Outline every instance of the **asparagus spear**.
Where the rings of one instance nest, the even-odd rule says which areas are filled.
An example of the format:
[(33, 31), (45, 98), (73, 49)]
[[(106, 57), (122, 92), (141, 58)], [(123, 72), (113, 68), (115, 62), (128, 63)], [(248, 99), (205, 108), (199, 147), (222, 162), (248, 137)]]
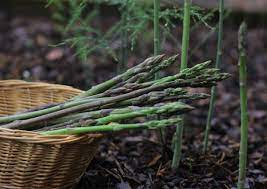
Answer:
[(0, 118), (0, 123), (2, 123), (13, 122), (11, 121), (26, 119), (38, 116), (57, 111), (67, 108), (71, 107), (85, 103), (89, 103), (87, 102), (94, 100), (92, 99), (82, 99), (80, 100), (72, 101), (68, 101), (65, 103), (57, 104), (54, 106), (50, 107), (50, 106), (44, 109), (37, 110), (28, 112), (26, 112), (18, 114), (1, 117)]
[[(38, 116), (57, 111), (70, 107), (85, 103), (83, 100), (87, 101), (88, 103), (88, 99), (81, 99), (81, 97), (86, 97), (90, 96), (90, 98), (99, 98), (104, 96), (103, 94), (101, 95), (98, 94), (112, 87), (119, 83), (123, 83), (123, 81), (127, 81), (132, 78), (139, 74), (146, 75), (147, 78), (147, 74), (142, 72), (149, 72), (156, 69), (158, 71), (173, 63), (177, 57), (177, 55), (174, 56), (162, 62), (163, 66), (159, 66), (162, 64), (158, 64), (163, 60), (164, 55), (157, 55), (159, 56), (155, 56), (148, 58), (142, 63), (130, 69), (124, 73), (113, 78), (105, 82), (93, 87), (89, 90), (76, 97), (71, 101), (67, 101), (67, 102), (63, 104), (59, 104), (49, 105), (49, 107), (34, 111), (29, 112), (25, 112), (20, 114), (2, 117), (0, 117), (0, 123), (5, 123), (13, 121), (22, 119), (26, 119)], [(140, 78), (144, 78), (146, 77), (142, 77)], [(138, 76), (137, 79), (139, 79)]]
[(160, 71), (165, 69), (171, 65), (175, 63), (178, 57), (178, 55), (175, 55), (168, 58), (169, 59), (164, 60), (159, 64), (152, 68), (146, 72), (143, 72), (136, 75), (130, 78), (124, 82), (122, 82), (113, 87), (116, 88), (117, 88), (122, 86), (128, 83), (141, 83), (153, 78), (155, 74), (156, 73)]
[[(144, 105), (148, 105), (166, 102), (176, 102), (181, 99), (190, 100), (190, 101), (195, 100), (204, 99), (208, 97), (209, 97), (209, 95), (202, 93), (190, 94), (186, 94), (186, 91), (181, 89), (182, 88), (178, 88), (176, 89), (167, 89), (163, 91), (156, 92), (152, 92), (130, 100), (127, 100), (111, 106), (111, 105), (101, 107), (101, 110), (86, 112), (78, 113), (62, 117), (55, 120), (51, 122), (52, 127), (63, 127), (67, 125), (73, 125), (74, 123), (78, 123), (82, 120), (96, 119), (107, 116), (111, 114), (117, 114), (128, 113), (132, 111), (133, 111), (133, 105), (135, 110), (139, 108), (140, 110), (140, 107), (135, 107), (137, 106)], [(118, 108), (120, 107), (126, 107), (124, 108)], [(117, 107), (118, 109), (113, 109)]]
[[(1, 117), (0, 118), (0, 123), (4, 123), (11, 122), (16, 120), (20, 120), (27, 119), (53, 112), (61, 110), (78, 105), (95, 101), (96, 100), (101, 100), (101, 99), (96, 99), (87, 97), (81, 100), (78, 100), (67, 102), (64, 104), (57, 105), (53, 107), (48, 107), (45, 109), (38, 110), (34, 111), (26, 112), (9, 116)], [(154, 92), (142, 95), (142, 96), (136, 98), (123, 101), (116, 105), (115, 103), (116, 108), (119, 104), (119, 106), (134, 105), (132, 106), (139, 105), (142, 101), (144, 104), (146, 100), (148, 102), (145, 104), (150, 104), (153, 102), (158, 102), (165, 97), (169, 96), (173, 96), (177, 95), (177, 97), (173, 97), (172, 99), (183, 99), (190, 98), (190, 94), (188, 97), (188, 95), (180, 96), (180, 94), (183, 94), (187, 92), (179, 88), (175, 89), (168, 89), (163, 92)], [(203, 95), (200, 95), (200, 98), (202, 98)], [(168, 98), (164, 100), (165, 102)]]
[(106, 91), (105, 94), (107, 96), (111, 94), (118, 94), (127, 92), (132, 91), (137, 89), (141, 89), (163, 85), (170, 86), (167, 84), (173, 83), (173, 86), (178, 87), (204, 87), (209, 86), (215, 84), (215, 82), (225, 79), (230, 76), (228, 75), (230, 74), (221, 73), (216, 69), (209, 69), (200, 75), (196, 75), (195, 77), (182, 79), (183, 78), (180, 78), (176, 75), (172, 76), (168, 76), (161, 79), (149, 82), (139, 84), (133, 83), (134, 84), (125, 85), (124, 87), (115, 89), (110, 91)]
[(176, 113), (183, 113), (187, 111), (189, 111), (193, 109), (193, 107), (185, 104), (183, 103), (179, 103), (175, 102), (173, 103), (168, 103), (161, 106), (149, 107), (144, 107), (136, 110), (132, 110), (132, 111), (128, 113), (118, 114), (115, 113), (105, 117), (97, 119), (96, 122), (97, 125), (102, 124), (106, 124), (112, 122), (117, 122), (122, 120), (134, 118), (138, 117), (151, 115), (156, 114), (170, 114), (175, 112)]
[[(78, 113), (76, 114), (65, 116), (61, 118), (54, 120), (51, 124), (53, 125), (51, 129), (58, 128), (63, 128), (67, 126), (65, 125), (73, 125), (77, 122), (76, 126), (82, 125), (84, 122), (84, 120), (88, 120), (97, 119), (101, 117), (107, 116), (111, 113), (109, 112), (116, 113), (128, 113), (133, 110), (132, 109), (131, 107), (116, 109), (112, 109), (112, 108), (119, 107), (134, 106), (143, 105), (147, 105), (166, 102), (176, 102), (181, 99), (194, 100), (204, 99), (210, 96), (208, 95), (203, 93), (174, 95), (175, 96), (161, 96), (161, 94), (157, 94), (153, 95), (154, 94), (149, 93), (136, 98), (131, 100), (127, 100), (112, 106), (113, 107), (109, 109), (104, 109), (96, 111)], [(152, 92), (155, 93), (162, 93), (160, 92)], [(46, 128), (45, 129), (45, 130), (50, 129), (51, 128)], [(40, 130), (44, 130), (44, 129), (37, 129)]]
[[(76, 97), (74, 99), (84, 96), (85, 97), (92, 96), (96, 95), (109, 88), (112, 88), (113, 86), (120, 86), (121, 83), (132, 83), (138, 80), (142, 80), (143, 81), (149, 78), (154, 73), (165, 68), (174, 63), (178, 56), (179, 55), (175, 55), (162, 62), (161, 64), (157, 65), (157, 64), (161, 62), (164, 57), (164, 55), (157, 55), (159, 56), (155, 56), (148, 58), (142, 63), (128, 70), (124, 73), (113, 78), (105, 82), (100, 84), (93, 87), (87, 91)], [(59, 105), (57, 104), (52, 104), (46, 107), (48, 108), (54, 105)], [(119, 84), (115, 85), (115, 83)], [(150, 71), (147, 73), (145, 72)]]
[(11, 128), (16, 129), (14, 128), (24, 129), (34, 123), (38, 122), (45, 121), (63, 116), (68, 114), (82, 111), (87, 110), (93, 110), (99, 107), (110, 104), (115, 104), (122, 101), (140, 96), (147, 93), (154, 91), (159, 91), (164, 90), (169, 88), (184, 87), (209, 87), (215, 85), (217, 81), (225, 80), (228, 76), (229, 78), (229, 74), (221, 73), (216, 73), (216, 74), (209, 76), (188, 80), (176, 80), (174, 76), (174, 80), (167, 82), (163, 82), (155, 83), (151, 86), (144, 88), (139, 89), (128, 93), (112, 97), (102, 99), (98, 100), (92, 101), (75, 106), (59, 110), (60, 111), (53, 112), (35, 117), (25, 120), (18, 120), (14, 122), (7, 124), (1, 126), (7, 128)]
[(176, 124), (180, 122), (180, 118), (175, 118), (173, 119), (168, 119), (152, 121), (144, 122), (145, 123), (126, 124), (112, 123), (108, 125), (89, 126), (85, 127), (69, 128), (62, 129), (49, 131), (41, 132), (40, 133), (40, 134), (45, 135), (74, 135), (86, 133), (91, 133), (112, 132), (116, 132), (124, 130), (137, 129), (157, 129), (169, 126)]
[(175, 63), (178, 57), (178, 55), (175, 55), (165, 60), (160, 64), (159, 64), (155, 67), (150, 70), (146, 75), (142, 75), (137, 81), (137, 83), (141, 83), (147, 81), (148, 79), (152, 79), (155, 75), (157, 73), (161, 70), (163, 70), (167, 68), (171, 65)]
[[(179, 79), (175, 74), (174, 76), (170, 76), (157, 80), (140, 84), (134, 83), (127, 84), (122, 87), (104, 92), (101, 96), (113, 96), (132, 92), (141, 89), (148, 88), (152, 86), (159, 85), (172, 82), (175, 83), (175, 87), (210, 87), (216, 85), (216, 82), (223, 80), (229, 77), (229, 74), (219, 73), (219, 72), (212, 69), (211, 70), (207, 70), (204, 74), (200, 76), (196, 76), (195, 78), (185, 79)], [(210, 73), (213, 72), (212, 74)]]
[(142, 63), (134, 67), (129, 69), (125, 72), (107, 81), (93, 87), (87, 91), (86, 91), (80, 95), (77, 96), (76, 99), (78, 98), (95, 95), (101, 93), (117, 84), (127, 80), (137, 74), (141, 72), (143, 72), (149, 70), (154, 67), (154, 66), (160, 62), (161, 62), (164, 57), (164, 55), (157, 55), (159, 56), (155, 56), (148, 58)]
[(238, 181), (237, 185), (238, 189), (244, 189), (245, 182), (246, 178), (246, 173), (248, 150), (248, 124), (249, 120), (247, 102), (247, 78), (246, 53), (246, 42), (247, 26), (245, 22), (242, 22), (239, 29), (238, 35), (238, 39), (239, 45), (238, 43), (239, 53), (239, 74), (240, 96), (240, 100), (241, 118), (240, 139), (239, 160), (239, 172)]
[[(133, 106), (122, 109), (114, 109), (104, 110), (92, 112), (81, 113), (73, 116), (73, 115), (64, 118), (64, 121), (60, 120), (59, 123), (61, 124), (53, 125), (44, 128), (45, 130), (47, 129), (51, 130), (60, 127), (64, 127), (68, 124), (68, 127), (77, 127), (82, 126), (85, 124), (89, 123), (93, 125), (104, 125), (113, 122), (118, 122), (139, 117), (149, 116), (154, 114), (167, 115), (174, 114), (172, 113), (180, 114), (184, 113), (193, 109), (193, 107), (183, 103), (177, 102), (172, 102), (174, 103), (161, 104), (151, 107), (133, 107)], [(92, 118), (94, 117), (99, 117), (96, 119)]]
[[(216, 69), (208, 69), (209, 62), (206, 62), (187, 69), (183, 70), (181, 74), (176, 75), (163, 78), (155, 81), (137, 84), (135, 83), (131, 83), (120, 88), (110, 89), (103, 93), (88, 97), (80, 99), (76, 99), (65, 103), (48, 108), (31, 112), (22, 113), (18, 115), (7, 116), (0, 118), (0, 123), (6, 123), (17, 120), (29, 119), (24, 121), (17, 121), (17, 122), (4, 125), (3, 127), (12, 128), (16, 128), (20, 125), (33, 123), (36, 121), (45, 120), (62, 116), (76, 111), (93, 110), (99, 107), (107, 105), (113, 105), (120, 102), (141, 96), (147, 93), (166, 89), (172, 87), (207, 87), (215, 85), (217, 81), (223, 80), (229, 76), (226, 74), (222, 74)], [(141, 64), (141, 66), (149, 67), (148, 71), (154, 68), (156, 62), (161, 60), (163, 56), (159, 56), (153, 57)], [(162, 63), (163, 65), (173, 61), (177, 58), (174, 56), (169, 59), (168, 58), (169, 62)], [(105, 97), (118, 94), (120, 94), (115, 97), (96, 99), (98, 97)], [(131, 73), (138, 73), (135, 71), (141, 68), (131, 70), (126, 72)], [(114, 79), (110, 79), (113, 80), (118, 81), (117, 77)], [(161, 67), (161, 64), (157, 66)]]
[[(203, 63), (197, 65), (191, 68), (185, 69), (181, 72), (180, 73), (173, 76), (164, 77), (164, 78), (157, 80), (151, 81), (151, 82), (141, 83), (143, 82), (147, 80), (148, 78), (153, 77), (156, 72), (165, 68), (174, 63), (178, 56), (176, 55), (175, 55), (164, 61), (154, 68), (149, 71), (151, 72), (145, 73), (140, 73), (126, 81), (121, 83), (120, 84), (115, 86), (115, 89), (113, 88), (110, 89), (100, 94), (101, 95), (94, 96), (94, 98), (99, 98), (101, 97), (115, 95), (120, 94), (147, 87), (160, 82), (165, 82), (177, 79), (184, 79), (184, 80), (198, 77), (202, 75), (215, 74), (219, 73), (219, 69), (209, 69), (208, 67), (211, 63), (211, 61), (207, 61)], [(142, 83), (142, 85), (137, 84)]]
[[(177, 93), (168, 93), (169, 89), (172, 89), (170, 88), (163, 91), (151, 92), (147, 94), (142, 95), (138, 97), (120, 102), (114, 105), (115, 107), (132, 106), (146, 105), (159, 103), (162, 102), (170, 102), (177, 101), (181, 99), (190, 100), (197, 100), (204, 99), (209, 97), (209, 95), (203, 93), (189, 94), (185, 94), (187, 93), (183, 90), (182, 90), (184, 93), (177, 91)], [(179, 89), (180, 91), (180, 88), (176, 88)]]

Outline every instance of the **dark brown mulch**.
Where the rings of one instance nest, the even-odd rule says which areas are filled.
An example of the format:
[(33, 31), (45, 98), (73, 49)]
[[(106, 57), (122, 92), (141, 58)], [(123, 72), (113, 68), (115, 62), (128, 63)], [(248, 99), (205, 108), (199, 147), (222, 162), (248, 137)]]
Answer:
[[(240, 123), (239, 110), (239, 98), (237, 56), (236, 28), (228, 24), (225, 29), (224, 40), (223, 69), (232, 74), (232, 78), (218, 85), (218, 100), (216, 104), (216, 112), (212, 122), (211, 149), (208, 155), (201, 154), (203, 135), (208, 105), (208, 99), (194, 104), (199, 108), (187, 116), (182, 160), (179, 169), (175, 171), (170, 171), (170, 161), (172, 153), (169, 147), (170, 139), (163, 146), (158, 142), (155, 132), (137, 132), (123, 133), (118, 136), (109, 135), (101, 144), (98, 153), (79, 184), (80, 189), (86, 188), (147, 189), (151, 188), (156, 189), (189, 188), (198, 189), (219, 188), (232, 189), (236, 186), (238, 171), (239, 127)], [(86, 89), (88, 77), (92, 78), (93, 83), (99, 83), (115, 74), (115, 65), (111, 58), (94, 55), (90, 56), (86, 64), (82, 64), (74, 55), (74, 51), (67, 47), (53, 47), (48, 45), (58, 43), (61, 37), (50, 20), (43, 18), (30, 18), (16, 17), (8, 18), (4, 12), (0, 12), (0, 79), (16, 79), (39, 80), (70, 85)], [(248, 43), (248, 58), (249, 86), (248, 91), (250, 120), (249, 137), (249, 164), (246, 187), (262, 189), (267, 188), (267, 141), (267, 114), (266, 110), (267, 100), (267, 77), (266, 73), (267, 49), (267, 28), (249, 28)], [(216, 50), (216, 38), (214, 35), (207, 43), (197, 50), (191, 58), (191, 64), (210, 59), (214, 59)], [(198, 44), (208, 31), (204, 27), (191, 34), (191, 46)], [(176, 52), (174, 46), (166, 42), (163, 47), (169, 55)], [(129, 65), (146, 57), (138, 57), (139, 55), (131, 54)], [(174, 31), (180, 39), (181, 36), (181, 28), (177, 27)], [(172, 136), (173, 128), (168, 131), (168, 139)], [(149, 49), (152, 45), (148, 46), (143, 48)], [(207, 92), (208, 90), (200, 89)]]

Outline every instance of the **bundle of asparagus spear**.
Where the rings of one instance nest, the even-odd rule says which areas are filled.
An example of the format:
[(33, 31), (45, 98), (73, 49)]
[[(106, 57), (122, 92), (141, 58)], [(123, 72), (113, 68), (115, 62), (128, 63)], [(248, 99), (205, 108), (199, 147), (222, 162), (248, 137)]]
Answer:
[[(143, 62), (134, 67), (129, 69), (124, 73), (93, 87), (79, 95), (63, 103), (57, 104), (50, 104), (46, 106), (9, 116), (0, 117), (0, 127), (12, 129), (31, 130), (39, 132), (46, 135), (50, 134), (77, 134), (95, 132), (104, 132), (134, 129), (155, 129), (172, 125), (175, 125), (181, 121), (176, 115), (185, 113), (193, 109), (193, 107), (184, 103), (178, 101), (183, 98), (184, 102), (206, 98), (209, 96), (201, 93), (193, 94), (188, 94), (185, 87), (210, 87), (217, 84), (216, 82), (226, 79), (229, 75), (225, 73), (220, 73), (219, 69), (209, 68), (210, 61), (199, 64), (191, 68), (186, 69), (175, 75), (169, 76), (156, 80), (152, 80), (155, 74), (165, 69), (176, 62), (177, 55), (167, 58), (163, 55), (159, 55), (147, 59)], [(154, 120), (143, 119), (141, 123), (139, 117), (154, 117)], [(160, 115), (160, 119), (156, 119), (156, 116), (150, 115)]]

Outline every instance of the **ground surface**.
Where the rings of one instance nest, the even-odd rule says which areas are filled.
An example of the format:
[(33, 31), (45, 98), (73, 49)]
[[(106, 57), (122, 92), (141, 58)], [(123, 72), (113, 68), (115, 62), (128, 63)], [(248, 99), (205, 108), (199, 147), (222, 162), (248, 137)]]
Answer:
[[(210, 138), (212, 143), (209, 154), (205, 155), (201, 154), (203, 134), (208, 104), (207, 100), (202, 101), (195, 104), (198, 108), (187, 116), (186, 129), (183, 150), (183, 156), (180, 167), (176, 172), (170, 171), (171, 152), (168, 144), (162, 145), (158, 142), (155, 132), (143, 132), (123, 133), (118, 136), (109, 135), (101, 144), (98, 153), (80, 182), (79, 188), (105, 188), (128, 189), (132, 188), (145, 189), (191, 188), (196, 189), (218, 188), (225, 189), (235, 188), (238, 172), (239, 126), (240, 120), (239, 116), (238, 81), (236, 27), (228, 25), (225, 30), (224, 40), (223, 69), (232, 74), (232, 78), (218, 85), (218, 100), (216, 104), (216, 113), (212, 123), (212, 134)], [(0, 79), (15, 79), (38, 80), (71, 85), (85, 90), (88, 72), (82, 64), (75, 58), (73, 50), (67, 47), (54, 47), (48, 46), (59, 42), (61, 36), (55, 29), (55, 25), (49, 20), (42, 18), (27, 18), (19, 16), (8, 17), (4, 12), (0, 12)], [(266, 110), (267, 104), (267, 74), (266, 70), (267, 54), (267, 29), (260, 26), (249, 29), (248, 42), (248, 57), (249, 87), (248, 91), (250, 120), (249, 139), (249, 166), (246, 187), (250, 188), (267, 189), (267, 114)], [(93, 79), (93, 83), (98, 83), (109, 78), (115, 74), (115, 65), (111, 58), (91, 55), (87, 63), (94, 72), (89, 72), (89, 76)], [(214, 59), (216, 47), (216, 38), (214, 35), (202, 46), (196, 50), (190, 60), (191, 65), (209, 59)], [(207, 33), (207, 29), (202, 28), (191, 34), (191, 49), (196, 46)], [(129, 66), (143, 59), (152, 52), (151, 43), (147, 46), (143, 45), (146, 50), (142, 55), (131, 54)], [(168, 55), (178, 52), (172, 45), (164, 42), (163, 49)], [(181, 37), (181, 28), (177, 27), (174, 31), (179, 40)], [(168, 132), (170, 138), (174, 128)], [(209, 91), (204, 89), (200, 91)]]

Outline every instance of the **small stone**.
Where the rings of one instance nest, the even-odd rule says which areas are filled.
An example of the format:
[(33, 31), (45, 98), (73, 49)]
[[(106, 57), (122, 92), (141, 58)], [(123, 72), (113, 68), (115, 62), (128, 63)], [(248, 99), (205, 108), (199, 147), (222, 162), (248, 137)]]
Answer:
[(46, 56), (46, 59), (50, 61), (53, 61), (61, 59), (63, 56), (63, 50), (60, 48), (56, 48), (52, 49)]

